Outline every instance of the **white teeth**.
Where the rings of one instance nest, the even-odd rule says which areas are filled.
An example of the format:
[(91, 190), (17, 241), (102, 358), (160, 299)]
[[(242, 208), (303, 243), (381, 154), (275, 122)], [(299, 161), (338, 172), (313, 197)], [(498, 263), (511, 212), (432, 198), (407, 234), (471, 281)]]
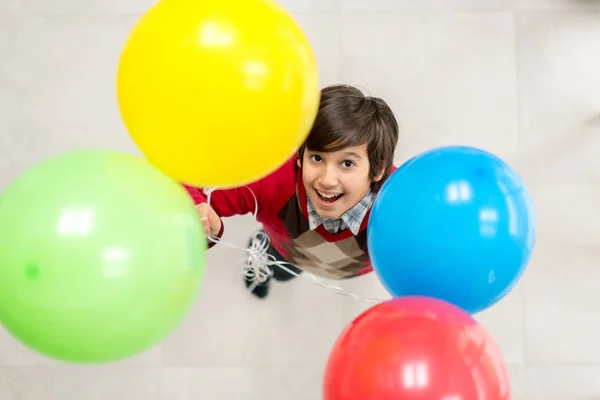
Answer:
[(334, 194), (330, 195), (324, 194), (318, 191), (317, 191), (319, 195), (325, 198), (328, 198), (329, 199), (341, 196), (341, 194)]

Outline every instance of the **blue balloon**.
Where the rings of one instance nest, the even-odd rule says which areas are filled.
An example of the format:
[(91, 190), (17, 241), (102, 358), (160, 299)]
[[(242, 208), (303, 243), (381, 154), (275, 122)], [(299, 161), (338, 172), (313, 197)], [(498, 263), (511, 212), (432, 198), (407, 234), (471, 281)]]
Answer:
[(463, 146), (448, 146), (431, 150), (412, 158), (395, 171), (385, 183), (378, 194), (372, 209), (367, 232), (368, 249), (374, 269), (385, 287), (394, 296), (423, 295), (448, 301), (471, 313), (476, 313), (490, 307), (509, 293), (520, 279), (530, 259), (535, 243), (535, 215), (532, 201), (522, 181), (512, 168), (496, 156), (480, 149)]

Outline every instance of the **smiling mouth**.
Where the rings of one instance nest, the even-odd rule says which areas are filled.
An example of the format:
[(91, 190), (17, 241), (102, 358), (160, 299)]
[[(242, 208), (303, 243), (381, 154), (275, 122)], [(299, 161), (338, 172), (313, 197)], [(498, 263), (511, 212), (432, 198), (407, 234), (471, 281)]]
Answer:
[(322, 193), (315, 189), (315, 191), (322, 202), (326, 204), (332, 204), (339, 200), (343, 195), (343, 193), (333, 194), (328, 194)]

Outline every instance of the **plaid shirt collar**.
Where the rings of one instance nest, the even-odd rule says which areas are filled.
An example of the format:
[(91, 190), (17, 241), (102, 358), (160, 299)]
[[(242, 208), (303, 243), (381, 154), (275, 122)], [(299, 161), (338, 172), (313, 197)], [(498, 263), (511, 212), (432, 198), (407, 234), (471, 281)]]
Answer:
[(373, 203), (374, 199), (374, 194), (370, 191), (354, 206), (348, 210), (337, 219), (325, 219), (318, 215), (307, 194), (307, 208), (309, 220), (309, 226), (311, 230), (315, 230), (321, 223), (327, 231), (331, 233), (338, 233), (346, 229), (350, 229), (355, 236), (359, 233), (362, 222)]

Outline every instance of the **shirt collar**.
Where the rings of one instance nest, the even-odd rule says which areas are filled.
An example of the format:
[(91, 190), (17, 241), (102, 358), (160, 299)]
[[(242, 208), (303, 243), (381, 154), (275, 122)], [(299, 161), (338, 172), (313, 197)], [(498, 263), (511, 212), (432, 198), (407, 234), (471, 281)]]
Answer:
[(373, 193), (370, 190), (358, 203), (348, 210), (337, 219), (330, 219), (322, 218), (316, 211), (307, 194), (307, 208), (309, 220), (309, 226), (311, 230), (315, 230), (321, 223), (327, 231), (331, 233), (338, 233), (346, 229), (349, 229), (356, 236), (359, 232), (363, 221), (373, 203), (374, 199)]

